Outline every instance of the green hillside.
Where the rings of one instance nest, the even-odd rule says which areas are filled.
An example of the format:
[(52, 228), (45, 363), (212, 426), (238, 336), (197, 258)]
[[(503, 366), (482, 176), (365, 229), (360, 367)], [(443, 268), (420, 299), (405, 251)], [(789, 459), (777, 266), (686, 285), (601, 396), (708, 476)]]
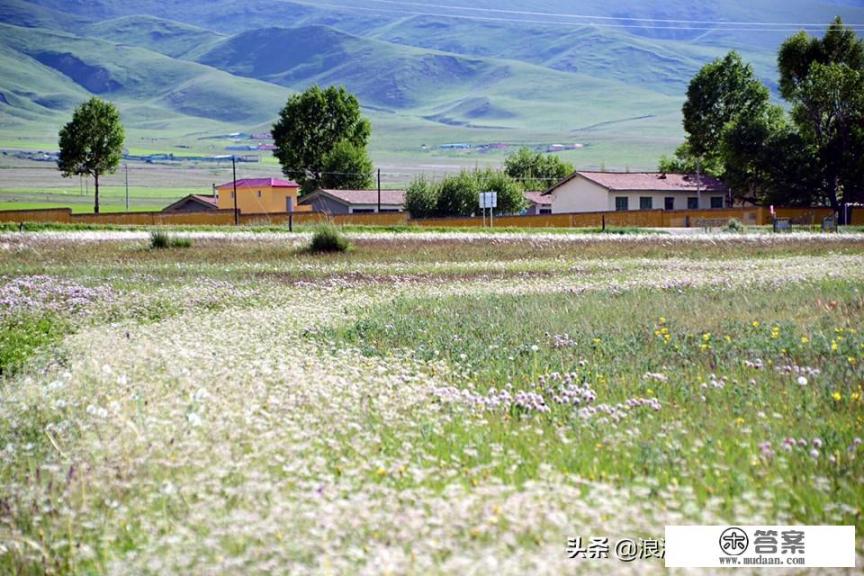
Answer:
[(417, 2), (274, 0), (6, 0), (0, 9), (0, 144), (19, 141), (23, 136), (48, 147), (76, 104), (95, 94), (117, 102), (135, 146), (152, 150), (172, 148), (222, 150), (229, 142), (203, 144), (201, 138), (235, 132), (266, 132), (290, 93), (313, 84), (342, 84), (357, 95), (374, 125), (372, 151), (376, 160), (413, 163), (501, 161), (502, 152), (461, 152), (437, 148), (448, 143), (535, 145), (566, 143), (584, 145), (562, 154), (580, 166), (651, 168), (660, 155), (671, 152), (682, 139), (680, 108), (689, 79), (703, 65), (732, 48), (739, 49), (776, 94), (776, 49), (800, 23), (818, 33), (838, 13), (850, 22), (864, 23), (862, 2), (804, 0), (696, 3), (689, 0), (585, 0), (577, 4), (563, 0), (496, 0)]
[(126, 16), (89, 25), (85, 30), (87, 36), (103, 39), (125, 45), (141, 47), (175, 58), (188, 58), (190, 52), (200, 53), (221, 39), (221, 35), (205, 29), (165, 19), (148, 16)]
[[(68, 110), (91, 93), (118, 101), (122, 110), (133, 112), (124, 116), (124, 120), (134, 126), (139, 121), (149, 126), (154, 115), (139, 113), (148, 108), (164, 109), (161, 120), (178, 115), (190, 116), (225, 122), (257, 122), (272, 117), (287, 97), (287, 91), (274, 85), (236, 77), (200, 64), (174, 59), (149, 50), (51, 31), (0, 25), (0, 44), (3, 48), (3, 54), (26, 63), (23, 72), (30, 71), (25, 77), (12, 61), (0, 81), (0, 91), (7, 90), (13, 95), (54, 110)], [(33, 90), (36, 76), (49, 85), (45, 92)]]

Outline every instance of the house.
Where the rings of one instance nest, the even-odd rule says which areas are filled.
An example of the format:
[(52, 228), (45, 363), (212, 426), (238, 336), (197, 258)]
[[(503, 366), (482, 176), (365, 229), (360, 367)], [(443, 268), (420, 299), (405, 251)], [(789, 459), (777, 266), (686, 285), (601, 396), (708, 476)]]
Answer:
[[(310, 206), (314, 211), (329, 214), (347, 214), (374, 213), (378, 212), (378, 204), (379, 192), (375, 190), (344, 190), (322, 189), (303, 197), (300, 201), (301, 205)], [(380, 190), (380, 212), (404, 212), (405, 191), (399, 190)]]
[(526, 215), (533, 215), (552, 214), (552, 196), (539, 192), (525, 192), (524, 194), (528, 207), (523, 213)]
[(727, 204), (728, 188), (717, 179), (704, 175), (642, 172), (632, 173), (578, 171), (543, 193), (552, 198), (552, 213), (592, 212), (660, 209), (669, 210), (723, 208)]
[[(273, 178), (251, 178), (236, 180), (237, 200), (236, 206), (242, 214), (282, 213), (302, 210), (298, 206), (298, 197), (300, 186), (292, 181)], [(234, 182), (228, 182), (217, 187), (218, 209), (235, 209), (234, 192)]]
[(217, 196), (199, 195), (189, 195), (166, 207), (161, 211), (169, 213), (183, 213), (210, 212), (219, 210)]

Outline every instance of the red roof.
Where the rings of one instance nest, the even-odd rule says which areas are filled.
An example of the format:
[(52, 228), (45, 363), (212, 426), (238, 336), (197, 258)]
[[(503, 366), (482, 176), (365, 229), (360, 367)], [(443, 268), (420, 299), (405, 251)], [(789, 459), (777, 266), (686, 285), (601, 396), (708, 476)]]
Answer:
[(192, 198), (210, 204), (214, 206), (218, 206), (218, 199), (216, 196), (206, 195), (192, 195)]
[[(274, 178), (248, 178), (246, 179), (240, 179), (236, 181), (237, 188), (260, 188), (264, 187), (281, 188), (300, 188), (299, 184), (293, 181)], [(233, 188), (234, 182), (228, 182), (217, 187), (220, 188)]]
[(690, 174), (647, 172), (630, 172), (626, 173), (606, 172), (578, 171), (565, 180), (554, 186), (543, 194), (549, 194), (554, 190), (577, 176), (581, 176), (609, 190), (618, 191), (651, 191), (674, 192), (695, 192), (699, 190), (706, 192), (726, 192), (727, 188), (722, 182), (710, 176)]
[(552, 202), (552, 197), (541, 192), (524, 192), (524, 196), (528, 202), (538, 205), (547, 206), (551, 206)]
[[(322, 189), (304, 198), (302, 202), (307, 203), (311, 197), (317, 194), (322, 194), (328, 196), (341, 203), (351, 205), (376, 205), (378, 201), (378, 190), (344, 190)], [(399, 190), (381, 190), (381, 204), (404, 206), (405, 196), (405, 191)]]

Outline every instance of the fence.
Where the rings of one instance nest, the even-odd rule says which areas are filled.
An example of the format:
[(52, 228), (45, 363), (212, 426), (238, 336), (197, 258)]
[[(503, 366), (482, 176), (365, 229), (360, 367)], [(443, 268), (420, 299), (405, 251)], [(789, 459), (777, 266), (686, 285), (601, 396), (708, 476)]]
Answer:
[[(530, 216), (503, 216), (494, 218), (494, 227), (547, 228), (594, 227), (641, 227), (656, 228), (679, 227), (709, 228), (726, 226), (733, 218), (747, 225), (770, 225), (772, 220), (769, 210), (759, 207), (702, 210), (680, 210), (672, 211), (656, 210), (557, 214)], [(23, 223), (27, 222), (111, 225), (141, 225), (148, 226), (171, 225), (234, 225), (235, 217), (233, 210), (185, 213), (143, 212), (92, 214), (73, 214), (69, 208), (13, 211), (0, 211), (0, 222)], [(239, 223), (245, 225), (287, 225), (292, 217), (294, 224), (300, 225), (331, 221), (338, 225), (359, 225), (392, 226), (408, 225), (424, 227), (481, 227), (484, 223), (480, 217), (413, 219), (406, 213), (356, 214), (330, 216), (320, 213), (303, 213), (239, 214)], [(831, 208), (778, 208), (775, 212), (778, 218), (789, 219), (792, 224), (819, 226), (824, 218), (833, 214)], [(852, 209), (850, 221), (856, 225), (864, 225), (864, 208)]]

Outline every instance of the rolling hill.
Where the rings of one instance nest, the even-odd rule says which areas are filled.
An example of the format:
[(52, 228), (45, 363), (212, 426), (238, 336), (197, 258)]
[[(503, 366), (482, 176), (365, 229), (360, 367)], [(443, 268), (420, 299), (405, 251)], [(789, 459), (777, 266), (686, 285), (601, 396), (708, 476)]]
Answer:
[(579, 140), (587, 145), (582, 152), (568, 153), (575, 161), (649, 167), (681, 139), (680, 108), (689, 78), (704, 64), (734, 48), (740, 50), (770, 87), (776, 88), (776, 47), (801, 23), (818, 32), (838, 13), (851, 22), (864, 23), (864, 1), (807, 0), (694, 3), (688, 0), (584, 0), (576, 4), (563, 0), (474, 0), (439, 0), (433, 3), (367, 0), (331, 0), (324, 4), (303, 0), (228, 0), (216, 3), (199, 0), (8, 0), (0, 6), (0, 128), (9, 132), (34, 130), (53, 135), (75, 105), (94, 93), (117, 102), (131, 132), (168, 130), (179, 137), (229, 131), (266, 130), (289, 94), (313, 84), (343, 84), (358, 95), (374, 125), (373, 152), (403, 159), (426, 144), (453, 142), (490, 142), (535, 143)]

